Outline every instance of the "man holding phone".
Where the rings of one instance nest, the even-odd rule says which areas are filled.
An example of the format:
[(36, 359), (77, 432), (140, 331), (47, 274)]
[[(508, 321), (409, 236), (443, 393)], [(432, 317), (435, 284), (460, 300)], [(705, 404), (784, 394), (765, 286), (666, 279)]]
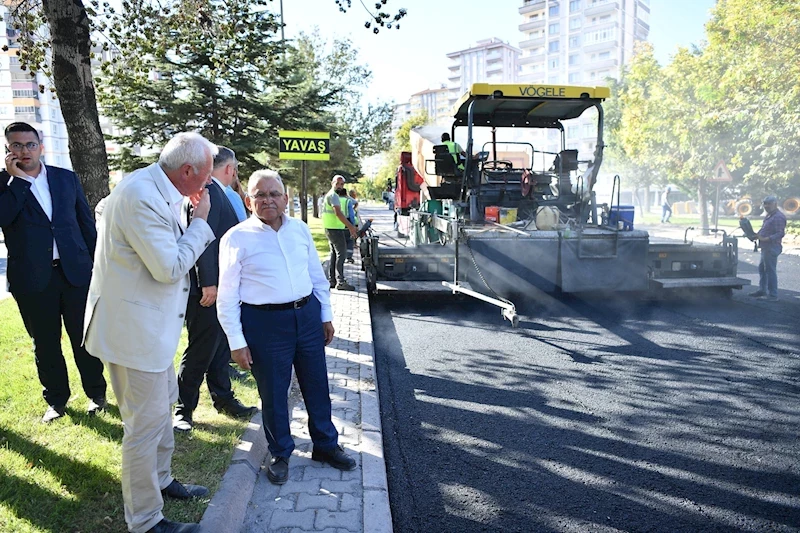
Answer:
[(82, 344), (83, 321), (96, 241), (96, 232), (92, 215), (78, 176), (72, 171), (43, 164), (40, 160), (43, 149), (38, 131), (27, 123), (14, 122), (5, 129), (6, 145), (5, 170), (0, 173), (0, 226), (3, 230), (8, 251), (7, 279), (9, 290), (16, 302), (27, 331), (32, 338), (39, 379), (43, 387), (43, 396), (49, 406), (42, 419), (46, 423), (63, 417), (70, 394), (67, 370), (61, 347), (62, 319), (71, 343), (84, 391), (89, 399), (87, 411), (92, 416), (106, 407), (106, 385), (101, 361), (87, 353)]

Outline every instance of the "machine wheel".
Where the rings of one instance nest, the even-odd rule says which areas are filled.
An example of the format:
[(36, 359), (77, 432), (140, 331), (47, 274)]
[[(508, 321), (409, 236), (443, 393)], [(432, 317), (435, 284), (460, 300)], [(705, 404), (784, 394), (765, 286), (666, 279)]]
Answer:
[(784, 213), (788, 215), (797, 215), (800, 211), (800, 197), (790, 197), (785, 199), (782, 205)]
[(752, 203), (750, 199), (744, 199), (737, 202), (735, 206), (735, 212), (737, 216), (742, 217), (746, 217), (752, 215), (754, 210)]

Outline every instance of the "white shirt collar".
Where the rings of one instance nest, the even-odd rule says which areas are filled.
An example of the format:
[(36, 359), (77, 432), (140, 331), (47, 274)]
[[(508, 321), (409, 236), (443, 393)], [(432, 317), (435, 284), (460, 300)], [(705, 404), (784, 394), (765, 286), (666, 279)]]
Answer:
[(165, 186), (165, 189), (168, 195), (168, 198), (166, 198), (170, 205), (178, 204), (183, 202), (184, 196), (181, 194), (168, 177), (163, 170), (160, 165), (156, 164), (157, 170), (156, 174), (161, 178)]
[(226, 189), (226, 186), (222, 184), (220, 180), (213, 176), (211, 176), (212, 181), (216, 183), (223, 191)]

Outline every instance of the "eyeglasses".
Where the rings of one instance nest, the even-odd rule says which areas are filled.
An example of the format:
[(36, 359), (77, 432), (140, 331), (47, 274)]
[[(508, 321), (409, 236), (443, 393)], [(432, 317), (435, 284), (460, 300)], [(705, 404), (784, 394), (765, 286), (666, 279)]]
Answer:
[(29, 142), (24, 144), (15, 142), (8, 145), (8, 148), (13, 151), (20, 151), (24, 148), (26, 148), (30, 151), (37, 149), (40, 145), (40, 143), (34, 142)]
[(270, 191), (268, 194), (260, 191), (255, 194), (248, 194), (247, 196), (251, 198), (258, 201), (265, 201), (267, 197), (269, 197), (275, 200), (283, 197), (284, 193), (280, 191)]

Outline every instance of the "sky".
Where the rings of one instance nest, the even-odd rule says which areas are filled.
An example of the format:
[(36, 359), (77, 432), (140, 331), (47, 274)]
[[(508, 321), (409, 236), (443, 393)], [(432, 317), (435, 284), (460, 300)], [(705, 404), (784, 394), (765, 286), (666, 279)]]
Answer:
[[(406, 8), (409, 14), (400, 21), (400, 29), (382, 29), (377, 35), (363, 26), (370, 18), (359, 0), (352, 0), (352, 6), (347, 13), (341, 13), (334, 0), (282, 0), (286, 38), (291, 39), (303, 31), (309, 32), (318, 27), (322, 36), (329, 39), (348, 37), (359, 51), (362, 63), (370, 68), (373, 74), (370, 85), (365, 94), (368, 102), (405, 102), (414, 93), (446, 84), (449, 61), (445, 54), (474, 46), (477, 41), (496, 37), (517, 47), (524, 35), (517, 29), (523, 18), (518, 12), (523, 0), (388, 0), (383, 10), (393, 15), (400, 8)], [(716, 0), (651, 0), (650, 33), (648, 40), (653, 43), (657, 59), (664, 65), (678, 47), (701, 43), (704, 38), (704, 25)], [(374, 12), (375, 0), (364, 0), (364, 4)], [(272, 0), (277, 12), (280, 0)]]

